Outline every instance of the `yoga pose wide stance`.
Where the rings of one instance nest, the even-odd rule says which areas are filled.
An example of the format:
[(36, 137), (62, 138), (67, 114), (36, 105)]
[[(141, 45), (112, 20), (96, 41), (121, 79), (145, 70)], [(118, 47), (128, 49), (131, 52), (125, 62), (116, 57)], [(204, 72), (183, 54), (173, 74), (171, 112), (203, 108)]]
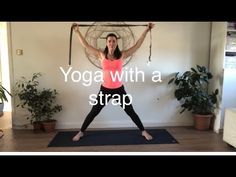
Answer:
[[(130, 56), (140, 47), (143, 42), (145, 38), (147, 33), (154, 27), (154, 23), (149, 23), (140, 37), (137, 41), (135, 45), (128, 49), (121, 52), (118, 46), (118, 40), (116, 35), (112, 33), (108, 34), (106, 38), (106, 46), (104, 50), (105, 51), (101, 51), (88, 44), (84, 37), (82, 35), (79, 30), (79, 25), (75, 25), (74, 29), (78, 36), (79, 40), (84, 47), (99, 60), (100, 60), (103, 71), (103, 82), (100, 88), (100, 92), (104, 95), (106, 95), (109, 101), (113, 96), (120, 96), (122, 99), (124, 95), (127, 95), (122, 82), (118, 80), (112, 80), (110, 72), (116, 72), (121, 73), (122, 69), (122, 60)], [(73, 137), (73, 141), (79, 141), (82, 136), (83, 136), (85, 131), (90, 124), (93, 120), (99, 113), (105, 105), (100, 103), (102, 99), (104, 104), (104, 97), (100, 98), (99, 93), (97, 96), (97, 104), (93, 106), (91, 110), (85, 119), (81, 128), (79, 132)], [(145, 137), (147, 140), (151, 140), (152, 136), (146, 131), (139, 117), (134, 110), (132, 104), (127, 105), (123, 106), (122, 100), (120, 106), (125, 109), (123, 110), (128, 114), (132, 120), (137, 126), (141, 132), (141, 135)], [(126, 103), (130, 103), (129, 97), (125, 96), (124, 100)]]

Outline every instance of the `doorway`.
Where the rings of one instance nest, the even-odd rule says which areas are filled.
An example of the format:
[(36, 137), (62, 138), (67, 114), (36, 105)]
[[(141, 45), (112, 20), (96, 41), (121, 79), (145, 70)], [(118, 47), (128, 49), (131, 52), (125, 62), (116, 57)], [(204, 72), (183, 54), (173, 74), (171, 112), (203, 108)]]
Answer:
[[(9, 91), (11, 92), (10, 75), (9, 48), (9, 26), (8, 22), (0, 22), (0, 81), (3, 86)], [(8, 99), (8, 102), (4, 102), (3, 116), (0, 119), (0, 127), (4, 129), (7, 128), (12, 128), (12, 98), (8, 95), (6, 95)]]

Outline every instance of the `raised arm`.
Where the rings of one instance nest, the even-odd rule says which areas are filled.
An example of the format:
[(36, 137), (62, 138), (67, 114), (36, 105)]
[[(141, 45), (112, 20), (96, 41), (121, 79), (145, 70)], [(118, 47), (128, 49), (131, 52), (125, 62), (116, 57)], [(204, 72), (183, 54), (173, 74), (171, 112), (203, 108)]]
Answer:
[(122, 52), (123, 58), (126, 58), (130, 56), (138, 50), (142, 44), (146, 36), (146, 35), (149, 31), (151, 29), (155, 26), (154, 25), (153, 23), (149, 23), (147, 27), (140, 37), (135, 44), (135, 45), (128, 49)]
[(92, 54), (96, 57), (100, 59), (101, 59), (101, 54), (103, 53), (99, 50), (88, 44), (88, 43), (82, 35), (79, 29), (79, 25), (77, 24), (73, 25), (75, 26), (74, 29), (75, 31), (78, 35), (79, 40), (84, 48), (85, 48)]

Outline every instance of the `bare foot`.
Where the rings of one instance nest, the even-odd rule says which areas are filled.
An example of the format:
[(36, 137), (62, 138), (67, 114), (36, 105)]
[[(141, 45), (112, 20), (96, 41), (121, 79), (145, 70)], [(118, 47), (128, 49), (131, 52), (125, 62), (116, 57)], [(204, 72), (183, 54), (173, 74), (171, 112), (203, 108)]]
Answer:
[(154, 138), (145, 130), (143, 131), (142, 132), (142, 137), (143, 135), (146, 139), (147, 140), (152, 140)]
[(72, 140), (75, 141), (79, 141), (82, 136), (83, 138), (84, 133), (83, 135), (83, 132), (79, 131), (79, 133), (78, 133), (74, 136)]

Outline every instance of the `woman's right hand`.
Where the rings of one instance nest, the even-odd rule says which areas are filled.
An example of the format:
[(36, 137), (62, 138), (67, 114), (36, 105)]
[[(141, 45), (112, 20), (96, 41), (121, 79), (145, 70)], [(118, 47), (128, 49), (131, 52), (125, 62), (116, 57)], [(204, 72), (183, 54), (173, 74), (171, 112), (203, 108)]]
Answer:
[(72, 24), (74, 30), (77, 31), (79, 31), (79, 24), (75, 23)]

